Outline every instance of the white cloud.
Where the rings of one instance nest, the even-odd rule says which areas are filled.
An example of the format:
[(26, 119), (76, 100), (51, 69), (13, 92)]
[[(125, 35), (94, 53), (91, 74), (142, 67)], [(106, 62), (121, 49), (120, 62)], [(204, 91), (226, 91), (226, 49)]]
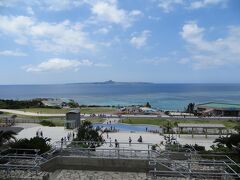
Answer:
[(112, 27), (108, 28), (110, 27), (105, 27), (101, 28), (96, 31), (95, 32), (95, 33), (100, 34), (108, 34), (110, 30), (108, 30)]
[(80, 6), (84, 3), (84, 0), (41, 0), (37, 2), (42, 4), (42, 7), (46, 7), (49, 10), (55, 11), (59, 11), (69, 9)]
[(225, 6), (228, 0), (196, 0), (198, 1), (194, 1), (190, 3), (189, 8), (192, 9), (197, 9), (206, 7), (212, 5), (220, 5)]
[(126, 28), (127, 27), (131, 26), (132, 22), (139, 16), (142, 15), (142, 12), (138, 10), (133, 10), (129, 12), (123, 9), (118, 8), (118, 5), (116, 0), (105, 0), (101, 1), (97, 1), (93, 3), (91, 3), (91, 9), (92, 13), (97, 17), (93, 18), (104, 22), (106, 22), (120, 25)]
[(180, 33), (182, 37), (187, 43), (190, 55), (188, 59), (190, 58), (194, 68), (197, 69), (213, 67), (225, 65), (240, 64), (240, 27), (234, 26), (228, 27), (228, 31), (226, 37), (219, 38), (215, 40), (208, 40), (204, 37), (205, 33), (205, 29), (198, 26), (196, 22), (187, 22), (183, 27)]
[(30, 43), (34, 46), (40, 51), (53, 52), (71, 52), (75, 53), (84, 50), (90, 50), (95, 48), (94, 44), (88, 39), (88, 34), (82, 31), (80, 24), (72, 23), (69, 21), (65, 21), (58, 23), (38, 22), (33, 18), (25, 16), (0, 16), (0, 33), (15, 37), (15, 42), (19, 44), (25, 44)]
[(139, 36), (135, 36), (131, 38), (130, 42), (134, 47), (139, 48), (140, 48), (146, 45), (147, 40), (150, 35), (150, 31), (146, 30), (144, 30)]
[(159, 21), (161, 18), (160, 17), (152, 16), (148, 16), (148, 19), (151, 20)]
[(6, 7), (18, 7), (22, 5), (23, 6), (30, 6), (40, 8), (45, 10), (54, 11), (68, 10), (72, 8), (81, 6), (84, 2), (85, 4), (85, 0), (24, 0), (26, 1), (20, 0), (0, 0), (0, 8), (1, 6)]
[(26, 9), (27, 13), (30, 15), (34, 15), (35, 14), (32, 8), (33, 7), (28, 6)]
[(23, 68), (28, 72), (38, 72), (55, 71), (71, 69), (75, 70), (79, 68), (81, 66), (91, 66), (93, 63), (91, 61), (87, 60), (77, 61), (79, 60), (74, 60), (64, 59), (54, 58), (43, 62), (37, 65), (28, 65)]
[(174, 10), (175, 6), (178, 5), (182, 5), (184, 4), (184, 0), (158, 0), (158, 5), (164, 12), (168, 13)]
[(10, 7), (15, 5), (19, 0), (0, 0), (0, 7)]
[(129, 12), (129, 15), (133, 17), (136, 16), (143, 16), (143, 13), (139, 10), (133, 10)]
[(109, 67), (111, 66), (106, 64), (100, 63), (94, 63), (91, 61), (87, 59), (79, 60), (64, 59), (58, 58), (53, 58), (36, 65), (30, 65), (32, 64), (23, 67), (26, 71), (27, 72), (47, 72), (58, 71), (62, 71), (69, 70), (78, 71), (80, 67), (90, 67), (94, 66), (99, 67)]
[(96, 23), (100, 21), (110, 23), (117, 24), (122, 26), (126, 28), (127, 27), (131, 26), (132, 24), (136, 19), (138, 17), (142, 16), (143, 14), (140, 10), (136, 10), (136, 9), (129, 11), (118, 7), (118, 0), (33, 0), (29, 1), (13, 0), (0, 0), (0, 7), (3, 6), (7, 7), (11, 6), (18, 7), (22, 7), (20, 6), (27, 7), (26, 11), (29, 15), (33, 15), (36, 8), (43, 10), (52, 11), (59, 11), (68, 10), (79, 7), (83, 5), (89, 5), (93, 16), (89, 19), (90, 23), (92, 21)]
[(4, 51), (0, 51), (0, 56), (27, 56), (27, 54), (20, 51), (5, 50)]
[(188, 58), (183, 58), (179, 60), (178, 63), (181, 64), (188, 64), (191, 60)]
[(163, 12), (168, 13), (172, 11), (174, 11), (177, 6), (180, 6), (187, 9), (197, 9), (204, 8), (210, 6), (219, 6), (224, 7), (228, 4), (226, 3), (230, 0), (154, 0), (157, 1), (158, 5), (163, 11)]
[(164, 57), (154, 57), (156, 58), (149, 59), (145, 59), (141, 61), (141, 62), (152, 65), (159, 65), (164, 63), (170, 60), (168, 59), (170, 58)]

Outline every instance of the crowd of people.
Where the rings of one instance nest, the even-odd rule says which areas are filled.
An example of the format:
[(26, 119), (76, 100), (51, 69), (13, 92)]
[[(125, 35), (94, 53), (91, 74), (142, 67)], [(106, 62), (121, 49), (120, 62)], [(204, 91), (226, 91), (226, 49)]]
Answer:
[(73, 132), (74, 133), (70, 132), (67, 134), (67, 136), (61, 138), (61, 147), (64, 146), (62, 145), (67, 143), (67, 141), (73, 140), (75, 137), (75, 133)]
[(42, 137), (43, 139), (43, 131), (41, 131), (40, 129), (36, 131), (36, 136), (38, 137)]
[[(113, 145), (111, 137), (108, 136), (108, 133), (107, 135), (107, 139), (109, 139), (109, 147), (113, 147)], [(120, 147), (119, 143), (117, 139), (114, 140), (115, 148), (119, 148)], [(137, 141), (138, 143), (142, 143), (143, 141), (142, 136), (140, 136)], [(131, 146), (132, 142), (132, 138), (130, 137), (128, 138), (129, 146)]]

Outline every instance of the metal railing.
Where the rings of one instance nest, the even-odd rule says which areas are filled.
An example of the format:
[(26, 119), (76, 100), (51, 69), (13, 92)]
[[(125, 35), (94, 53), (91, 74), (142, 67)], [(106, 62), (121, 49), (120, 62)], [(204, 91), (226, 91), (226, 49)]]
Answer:
[[(215, 177), (221, 178), (228, 179), (231, 177), (238, 179), (240, 179), (240, 175), (236, 170), (235, 172), (234, 167), (239, 167), (240, 166), (229, 157), (225, 155), (215, 155), (218, 159), (222, 158), (223, 159), (224, 158), (226, 160), (218, 160), (204, 159), (198, 154), (194, 154), (190, 156), (192, 157), (187, 159), (189, 160), (174, 160), (169, 157), (171, 156), (164, 156), (173, 153), (167, 151), (162, 153), (161, 157), (165, 157), (165, 159), (159, 158), (154, 159), (154, 160), (149, 162), (149, 165), (151, 170), (149, 171), (150, 175), (154, 176), (185, 177), (205, 179), (208, 178), (217, 178)], [(168, 170), (160, 168), (158, 166), (167, 168)], [(211, 155), (212, 159), (215, 156)], [(210, 155), (206, 155), (206, 156), (210, 156)]]
[[(223, 178), (227, 179), (230, 177), (240, 178), (240, 174), (236, 171), (233, 166), (240, 168), (240, 166), (228, 156), (224, 155), (209, 155), (197, 154), (195, 150), (186, 148), (181, 149), (182, 155), (187, 158), (180, 160), (175, 160), (171, 155), (178, 152), (164, 151), (152, 150), (153, 143), (134, 143), (130, 144), (125, 142), (119, 142), (120, 146), (115, 147), (113, 142), (113, 147), (103, 148), (105, 147), (91, 147), (91, 145), (96, 145), (100, 142), (78, 141), (71, 141), (60, 142), (60, 141), (53, 144), (51, 150), (41, 155), (38, 155), (39, 150), (33, 149), (30, 150), (26, 149), (10, 149), (8, 155), (1, 151), (0, 161), (6, 160), (6, 162), (0, 165), (0, 170), (5, 170), (8, 174), (12, 170), (34, 171), (38, 173), (41, 163), (45, 162), (54, 157), (55, 152), (59, 156), (78, 156), (94, 158), (128, 159), (140, 159), (149, 161), (149, 165), (150, 169), (149, 174), (153, 176), (162, 176), (190, 178), (198, 178), (203, 179), (207, 177), (210, 178)], [(145, 148), (135, 149), (131, 145), (136, 144)], [(36, 153), (34, 154), (27, 154), (28, 150)], [(30, 164), (23, 164), (24, 161), (28, 161)], [(83, 149), (82, 145), (87, 145), (87, 147)], [(105, 143), (105, 145), (109, 146), (110, 142)], [(23, 152), (26, 151), (23, 155), (18, 152)], [(162, 170), (161, 167), (165, 167)]]
[[(34, 171), (36, 175), (40, 169), (40, 166), (39, 166), (43, 159), (44, 158), (39, 155), (38, 156), (39, 149), (20, 149), (10, 148), (3, 151), (1, 152), (0, 159), (0, 170), (1, 170), (5, 171), (7, 175), (9, 175), (11, 171), (16, 170), (30, 171)], [(34, 155), (29, 153), (33, 153), (34, 151)]]

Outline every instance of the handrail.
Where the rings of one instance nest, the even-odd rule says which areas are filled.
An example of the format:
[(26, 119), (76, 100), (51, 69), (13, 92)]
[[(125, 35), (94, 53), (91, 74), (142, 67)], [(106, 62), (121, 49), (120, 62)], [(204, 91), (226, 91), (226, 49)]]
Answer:
[[(165, 171), (161, 171), (151, 170), (148, 172), (153, 173), (162, 173), (160, 174), (165, 173), (182, 173), (188, 175), (199, 175), (197, 174), (206, 175), (214, 175), (212, 176), (221, 175), (226, 175), (226, 173), (222, 173), (208, 172), (201, 172), (195, 171), (191, 172), (179, 171), (171, 171), (173, 172)], [(233, 173), (228, 173), (228, 175), (236, 175)]]
[[(154, 162), (155, 166), (154, 170), (150, 170), (149, 172), (157, 172), (156, 168), (156, 164), (162, 165), (162, 166), (166, 167), (166, 168), (171, 170), (172, 171), (179, 172), (177, 171), (171, 167), (170, 167), (162, 162), (156, 161), (151, 161), (148, 163), (153, 162)], [(178, 174), (184, 177), (187, 177), (181, 173)], [(168, 172), (169, 172), (169, 171), (168, 170)]]
[(230, 167), (227, 163), (223, 162), (233, 173), (239, 177), (240, 177), (240, 174), (238, 173)]

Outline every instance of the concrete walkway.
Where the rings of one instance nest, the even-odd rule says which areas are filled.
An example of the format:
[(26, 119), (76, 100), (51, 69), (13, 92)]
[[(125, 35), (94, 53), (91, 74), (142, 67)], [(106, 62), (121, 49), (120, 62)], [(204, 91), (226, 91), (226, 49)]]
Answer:
[[(29, 116), (44, 117), (65, 117), (65, 114), (54, 114), (38, 113), (30, 112), (18, 110), (10, 109), (0, 109), (1, 112), (12, 113), (12, 114), (21, 115)], [(158, 116), (156, 115), (122, 115), (121, 117), (125, 117), (142, 118), (155, 118)], [(105, 113), (107, 119), (108, 118), (116, 118), (120, 117), (118, 115), (106, 114)], [(84, 114), (84, 117), (82, 114), (81, 116), (85, 118), (88, 118), (92, 116), (89, 114)], [(101, 116), (97, 116), (100, 114), (96, 114), (95, 113), (96, 117), (100, 117)]]
[(10, 113), (20, 115), (30, 116), (45, 117), (63, 117), (66, 115), (64, 114), (47, 114), (39, 113), (27, 112), (18, 110), (6, 109), (0, 109), (1, 113), (2, 112)]

